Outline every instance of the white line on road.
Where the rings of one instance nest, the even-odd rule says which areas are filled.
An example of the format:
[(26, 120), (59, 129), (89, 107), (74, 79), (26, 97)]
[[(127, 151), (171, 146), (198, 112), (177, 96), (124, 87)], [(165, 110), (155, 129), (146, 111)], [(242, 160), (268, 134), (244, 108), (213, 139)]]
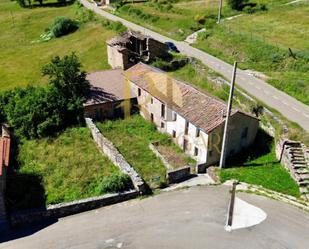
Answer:
[(276, 95), (272, 95), (273, 98), (278, 99), (279, 99)]
[(308, 118), (309, 118), (309, 115), (303, 113), (304, 116)]

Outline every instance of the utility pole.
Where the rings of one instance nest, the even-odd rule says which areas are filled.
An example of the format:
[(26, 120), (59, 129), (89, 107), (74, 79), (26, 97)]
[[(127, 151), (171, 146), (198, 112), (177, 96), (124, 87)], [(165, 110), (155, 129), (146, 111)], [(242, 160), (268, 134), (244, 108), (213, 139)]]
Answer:
[(226, 118), (224, 129), (222, 144), (220, 159), (220, 169), (225, 166), (226, 152), (226, 146), (228, 138), (228, 124), (231, 111), (232, 107), (232, 104), (234, 89), (236, 75), (237, 63), (235, 60), (233, 71), (232, 78), (230, 86), (230, 90), (228, 102)]
[(219, 24), (221, 20), (222, 5), (222, 0), (219, 0), (219, 7), (218, 18), (217, 23)]

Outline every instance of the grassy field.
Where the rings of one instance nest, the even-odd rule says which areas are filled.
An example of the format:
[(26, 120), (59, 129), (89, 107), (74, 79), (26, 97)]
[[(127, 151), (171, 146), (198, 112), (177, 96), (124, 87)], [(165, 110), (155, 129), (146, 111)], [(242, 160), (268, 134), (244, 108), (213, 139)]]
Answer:
[[(295, 5), (270, 7), (268, 11), (254, 14), (241, 16), (230, 21), (226, 21), (220, 26), (216, 25), (207, 31), (200, 39), (196, 46), (201, 49), (213, 55), (231, 63), (236, 60), (239, 62), (239, 66), (243, 69), (251, 69), (263, 72), (272, 78), (268, 82), (277, 88), (287, 93), (305, 104), (309, 105), (309, 54), (308, 50), (309, 46), (309, 33), (305, 31), (309, 29), (309, 4), (304, 3)], [(293, 54), (289, 53), (289, 48), (291, 49)]]
[(259, 131), (256, 142), (253, 147), (242, 153), (236, 157), (229, 160), (228, 167), (234, 167), (232, 168), (227, 168), (220, 171), (220, 177), (222, 182), (230, 179), (234, 179), (251, 184), (260, 185), (268, 189), (272, 190), (297, 197), (301, 196), (300, 194), (298, 186), (284, 167), (280, 164), (276, 158), (274, 150), (274, 143), (272, 139), (262, 131)]
[[(72, 128), (67, 130), (58, 137), (47, 139), (22, 141), (19, 147), (19, 154), (18, 159), (20, 166), (16, 174), (18, 176), (27, 176), (31, 178), (26, 186), (22, 186), (22, 183), (18, 184), (14, 183), (14, 189), (19, 187), (24, 189), (29, 193), (33, 193), (33, 190), (37, 192), (37, 196), (29, 196), (33, 202), (39, 201), (40, 198), (46, 199), (45, 203), (50, 204), (66, 201), (70, 201), (93, 196), (97, 196), (102, 194), (101, 183), (115, 173), (119, 173), (119, 169), (115, 166), (104, 156), (99, 152), (91, 136), (89, 128)], [(27, 195), (25, 194), (19, 199), (27, 201)], [(25, 180), (25, 178), (16, 177), (19, 179)], [(40, 185), (42, 189), (40, 194)]]
[(76, 8), (75, 4), (69, 6), (59, 7), (51, 7), (21, 8), (15, 1), (5, 0), (0, 0), (0, 78), (0, 90), (11, 89), (15, 87), (29, 85), (38, 85), (47, 81), (41, 78), (41, 67), (50, 61), (51, 57), (58, 55), (62, 56), (71, 52), (76, 51), (86, 71), (91, 71), (109, 68), (107, 61), (107, 54), (105, 40), (115, 35), (115, 32), (105, 28), (98, 22), (91, 22), (81, 25), (80, 29), (72, 34), (45, 42), (37, 42), (40, 38), (40, 36), (50, 25), (56, 16), (67, 16), (72, 18), (76, 18)]
[[(115, 14), (146, 27), (168, 36), (179, 40), (183, 40), (190, 34), (204, 26), (198, 23), (195, 19), (196, 16), (213, 15), (217, 15), (218, 1), (216, 0), (179, 0), (177, 1), (167, 1), (168, 4), (162, 4), (152, 1), (136, 3), (128, 3), (116, 10)], [(237, 13), (237, 12), (229, 9), (226, 5), (227, 1), (223, 1), (224, 16), (229, 16)]]
[[(167, 144), (170, 138), (168, 135), (158, 132), (155, 126), (139, 115), (134, 115), (124, 120), (107, 121), (102, 123), (97, 123), (98, 127), (105, 137), (111, 140), (127, 160), (143, 178), (151, 188), (156, 188), (165, 183), (166, 181), (166, 169), (161, 161), (149, 148), (149, 143), (157, 141)], [(181, 153), (179, 149), (173, 144), (168, 147), (174, 150), (174, 154)]]
[[(309, 7), (308, 2), (289, 5), (283, 5), (290, 0), (274, 0), (270, 1), (262, 0), (250, 1), (267, 5), (268, 11), (260, 11), (254, 14), (248, 14), (231, 10), (227, 5), (227, 1), (223, 1), (223, 18), (240, 14), (244, 15), (230, 20), (226, 20), (219, 25), (216, 24), (218, 1), (208, 0), (171, 1), (166, 4), (155, 3), (151, 1), (131, 4), (126, 4), (117, 10), (115, 14), (175, 39), (183, 40), (190, 34), (199, 29), (206, 27), (206, 32), (200, 36), (199, 42), (195, 46), (230, 63), (237, 60), (241, 68), (255, 70), (263, 72), (270, 77), (268, 82), (274, 86), (306, 104), (309, 105), (309, 35), (307, 31), (309, 27)], [(205, 17), (205, 23), (200, 23), (196, 20), (198, 16)], [(290, 55), (289, 48), (293, 51), (294, 55)]]

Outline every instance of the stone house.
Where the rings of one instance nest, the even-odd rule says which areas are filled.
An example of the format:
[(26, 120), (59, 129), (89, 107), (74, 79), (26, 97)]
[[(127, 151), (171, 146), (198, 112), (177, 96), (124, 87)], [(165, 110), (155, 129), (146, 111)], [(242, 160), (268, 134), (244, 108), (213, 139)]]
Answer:
[(115, 69), (116, 68), (127, 69), (132, 66), (141, 61), (147, 63), (157, 58), (164, 58), (168, 56), (168, 48), (165, 44), (158, 41), (150, 37), (134, 31), (128, 30), (118, 36), (111, 39), (107, 41), (108, 62), (111, 67)]
[[(137, 102), (142, 116), (156, 125), (160, 131), (170, 134), (174, 140), (185, 152), (196, 160), (202, 166), (212, 165), (219, 161), (227, 106), (226, 103), (184, 82), (171, 78), (164, 72), (156, 68), (140, 63), (125, 71), (126, 80), (130, 81), (132, 91), (137, 97)], [(256, 117), (238, 110), (233, 109), (231, 113), (229, 128), (229, 137), (227, 145), (227, 155), (231, 156), (239, 152), (253, 143), (257, 133), (259, 121)]]
[[(87, 77), (91, 84), (91, 94), (88, 100), (84, 105), (85, 111), (85, 116), (97, 119), (113, 118), (119, 116), (125, 116), (125, 111), (129, 116), (136, 106), (137, 106), (142, 116), (156, 125), (161, 132), (168, 133), (181, 148), (189, 155), (196, 160), (203, 170), (206, 166), (219, 162), (224, 124), (227, 106), (226, 103), (186, 83), (170, 77), (163, 71), (140, 62), (126, 71), (119, 69), (90, 73)], [(253, 143), (257, 133), (259, 121), (256, 117), (238, 110), (233, 109), (231, 113), (227, 146), (227, 155), (231, 156), (239, 152)]]
[[(90, 95), (87, 101), (83, 104), (84, 108), (85, 116), (97, 120), (110, 119), (119, 117), (123, 117), (126, 110), (131, 114), (131, 106), (135, 105), (136, 98), (133, 92), (131, 92), (130, 87), (125, 84), (125, 80), (123, 70), (119, 69), (112, 69), (114, 70), (99, 71), (90, 73), (87, 75), (87, 79), (90, 83)], [(130, 104), (128, 105), (124, 105), (126, 99)]]

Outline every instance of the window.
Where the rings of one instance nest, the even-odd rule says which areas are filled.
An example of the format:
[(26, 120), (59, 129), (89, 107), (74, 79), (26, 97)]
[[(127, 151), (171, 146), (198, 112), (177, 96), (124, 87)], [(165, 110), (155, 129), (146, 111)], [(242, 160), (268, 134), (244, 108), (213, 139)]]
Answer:
[(200, 135), (200, 129), (197, 128), (196, 131), (196, 137), (199, 137)]
[(138, 96), (141, 96), (141, 90), (142, 89), (138, 88)]
[(161, 104), (161, 117), (163, 117), (164, 119), (165, 115), (165, 105), (163, 104)]
[(247, 127), (243, 129), (242, 133), (241, 138), (247, 138), (248, 131), (248, 127)]
[(173, 138), (176, 138), (176, 131), (174, 129), (172, 133)]
[(183, 150), (186, 151), (188, 150), (188, 140), (184, 139), (183, 144)]
[(173, 121), (176, 121), (177, 119), (177, 113), (175, 111), (173, 114)]
[(154, 122), (154, 116), (152, 112), (150, 116), (151, 122)]
[(209, 152), (209, 156), (211, 157), (213, 153), (213, 151), (211, 149)]
[(187, 121), (186, 120), (185, 127), (185, 135), (188, 135), (189, 122)]
[(153, 98), (151, 98), (151, 104), (153, 104)]
[(198, 156), (198, 148), (196, 146), (194, 149), (194, 156)]
[(161, 122), (161, 128), (164, 128), (165, 127), (165, 123), (163, 122)]

